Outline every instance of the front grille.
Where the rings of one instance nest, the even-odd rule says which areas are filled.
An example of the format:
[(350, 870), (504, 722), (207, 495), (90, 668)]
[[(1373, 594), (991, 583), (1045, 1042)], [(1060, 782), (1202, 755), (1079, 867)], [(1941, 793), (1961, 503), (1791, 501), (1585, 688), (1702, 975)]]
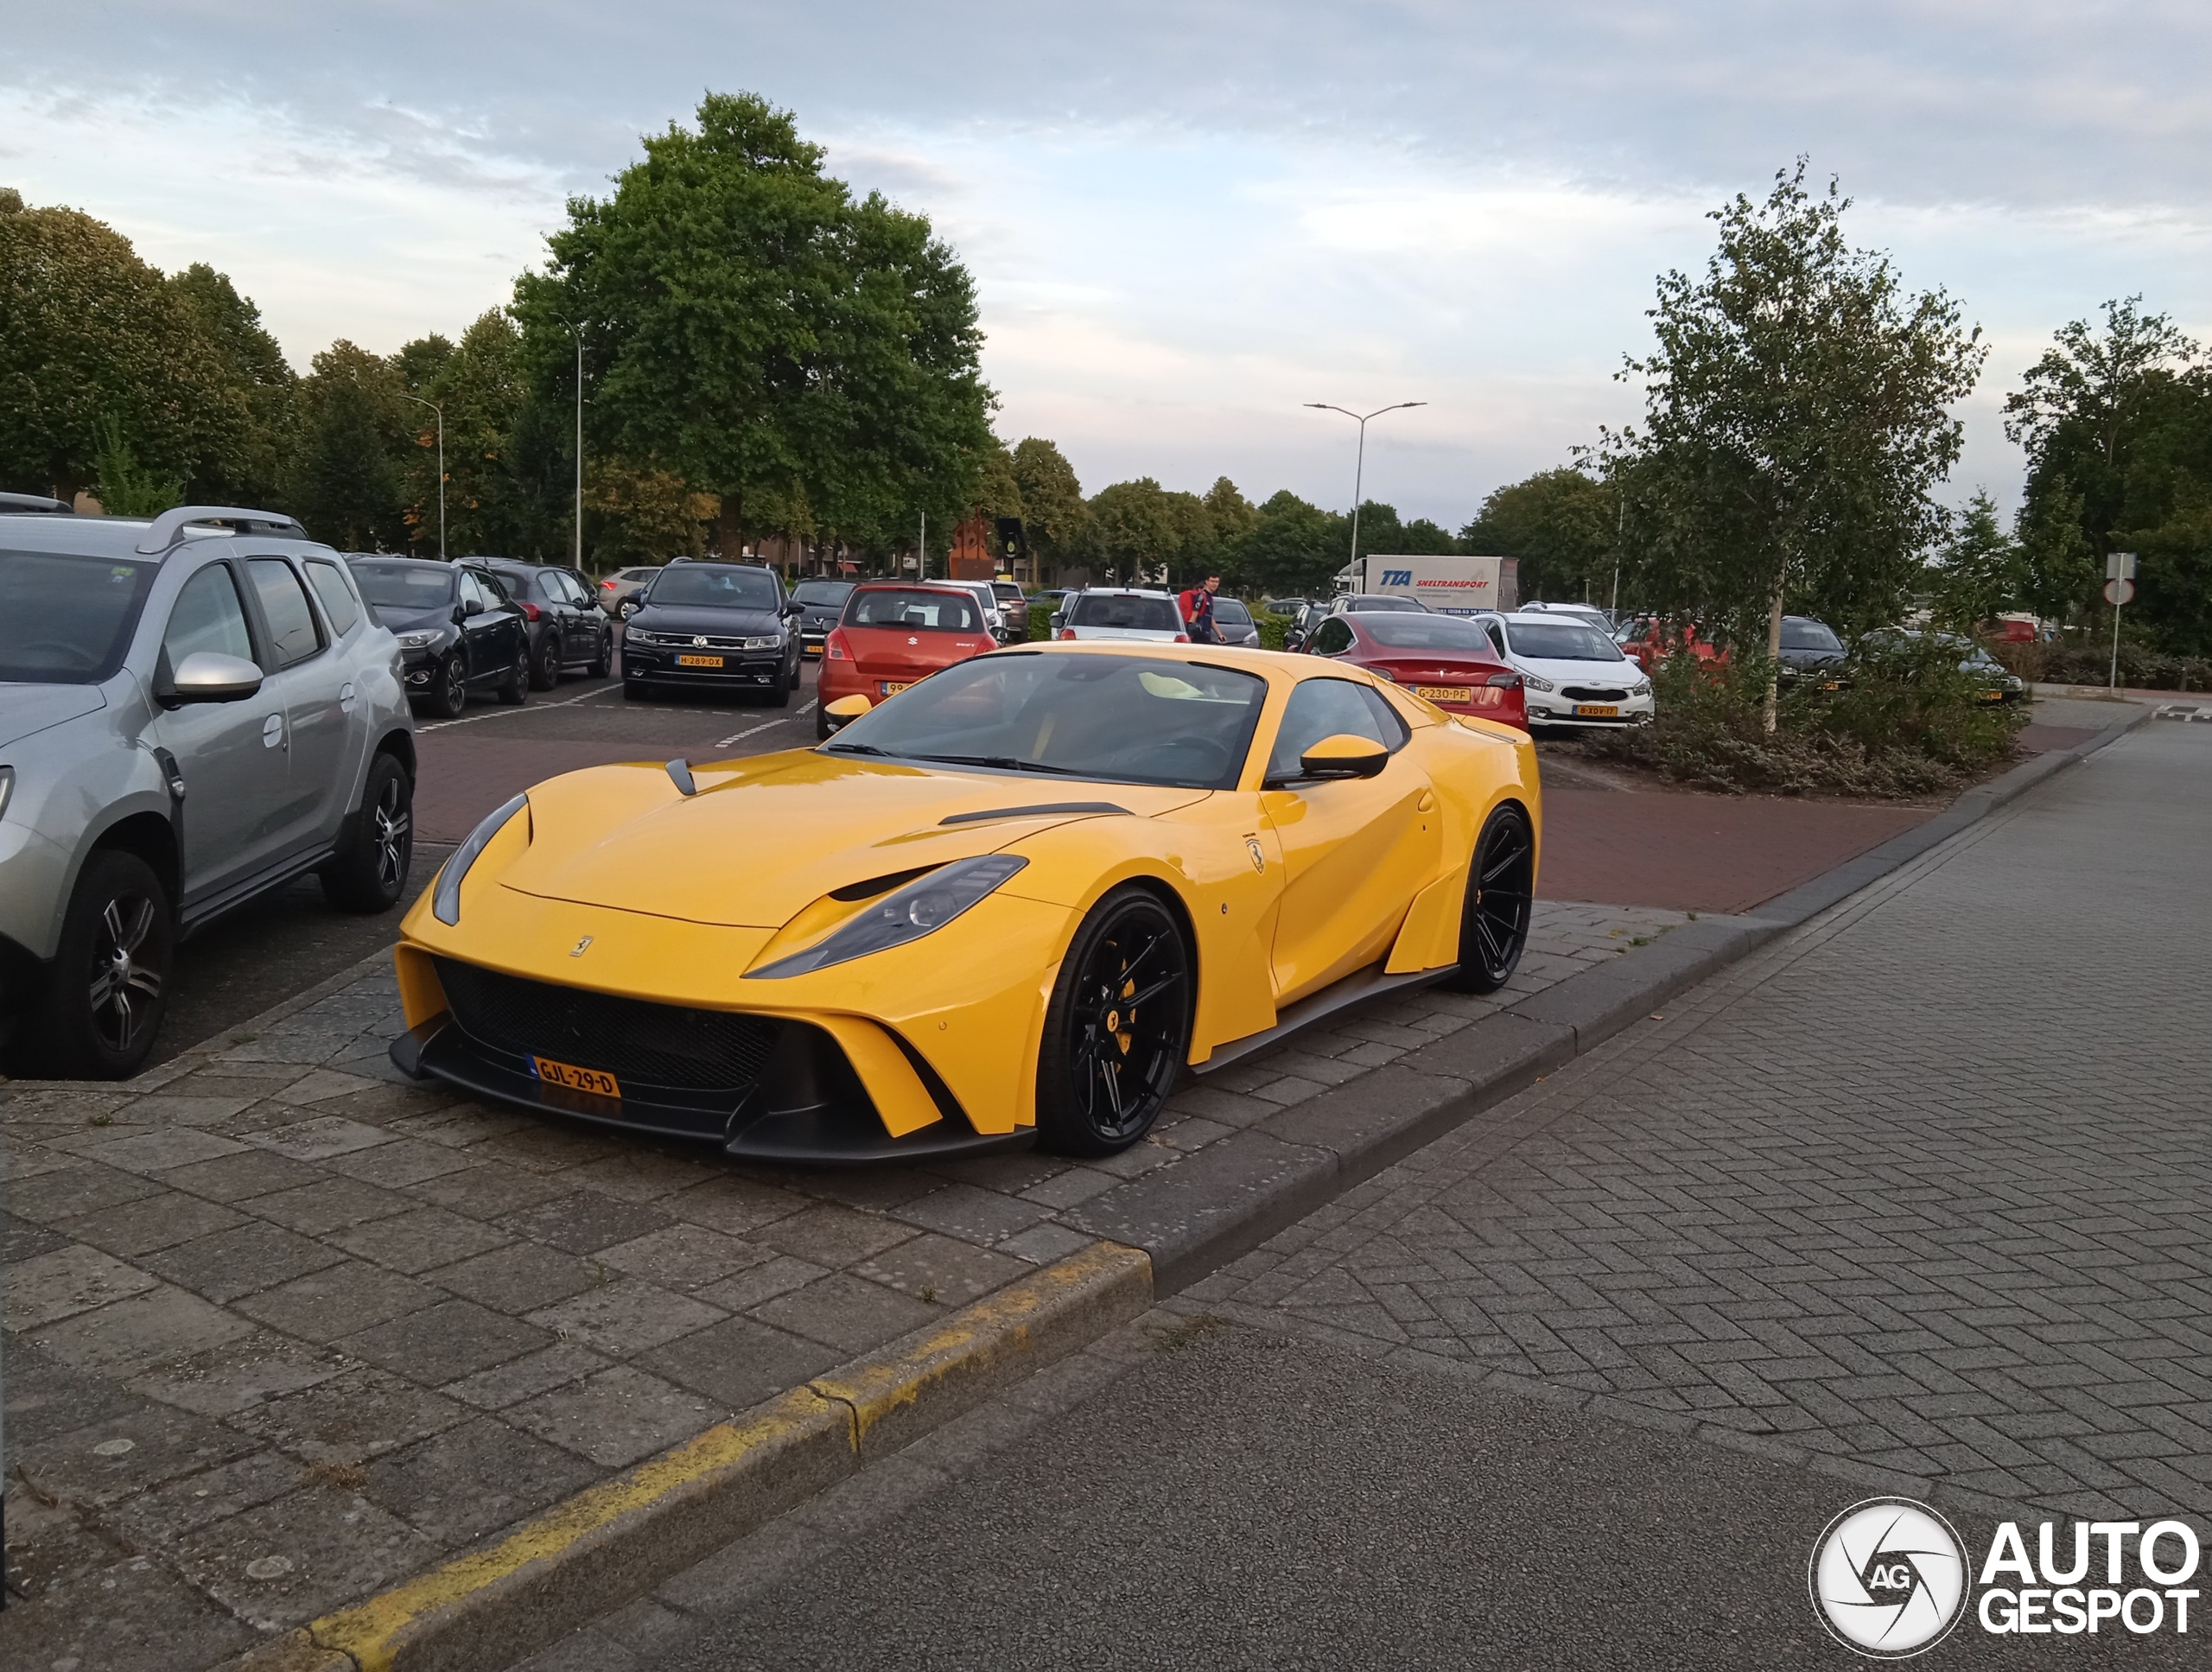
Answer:
[(745, 649), (746, 639), (742, 636), (721, 636), (659, 632), (644, 633), (639, 642), (682, 650), (702, 649), (730, 651)]
[(579, 1067), (598, 1069), (642, 1085), (746, 1093), (759, 1078), (776, 1041), (779, 1024), (757, 1016), (660, 1004), (515, 977), (445, 958), (437, 958), (436, 970), (457, 1025), (478, 1043), (516, 1055), (539, 1055)]
[(1561, 688), (1561, 696), (1575, 701), (1605, 702), (1616, 702), (1625, 699), (1629, 694), (1626, 690), (1611, 688), (1599, 688), (1569, 685)]

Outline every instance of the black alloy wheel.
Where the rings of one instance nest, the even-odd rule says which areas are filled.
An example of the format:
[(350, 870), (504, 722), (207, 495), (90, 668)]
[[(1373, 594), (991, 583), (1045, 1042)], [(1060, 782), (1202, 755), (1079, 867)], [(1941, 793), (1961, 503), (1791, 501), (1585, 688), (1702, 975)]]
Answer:
[(613, 652), (613, 636), (611, 632), (602, 626), (599, 631), (596, 641), (597, 648), (587, 669), (588, 677), (594, 679), (606, 677), (610, 672)]
[(457, 718), (464, 712), (467, 699), (467, 686), (461, 647), (457, 645), (453, 652), (435, 671), (429, 692), (423, 703), (431, 714), (442, 719)]
[(320, 874), (326, 897), (337, 910), (366, 914), (384, 912), (397, 905), (404, 893), (412, 861), (411, 781), (401, 762), (390, 753), (378, 753), (372, 761), (365, 785), (359, 821), (346, 849), (324, 867)]
[(1460, 938), (1459, 966), (1446, 984), (1456, 990), (1481, 994), (1496, 991), (1511, 979), (1524, 950), (1532, 912), (1535, 846), (1529, 817), (1518, 806), (1506, 805), (1496, 810), (1484, 826), (1471, 862)]
[(557, 626), (543, 635), (532, 664), (530, 678), (531, 688), (540, 691), (551, 690), (558, 686), (563, 669), (559, 631)]
[(521, 705), (526, 702), (531, 684), (531, 654), (526, 639), (517, 650), (505, 676), (495, 689), (495, 696), (501, 703), (509, 706)]
[(168, 892), (149, 863), (133, 853), (108, 848), (96, 850), (86, 861), (68, 908), (58, 955), (52, 967), (44, 1015), (29, 1032), (30, 1047), (53, 1071), (68, 1078), (118, 1079), (137, 1072), (150, 1051), (163, 1014), (174, 952), (174, 915)]
[(1084, 919), (1064, 962), (1048, 1010), (1038, 1065), (1038, 1135), (1046, 1148), (1065, 1154), (1097, 1157), (1119, 1152), (1141, 1140), (1151, 1128), (1186, 1061), (1193, 1008), (1192, 961), (1180, 924), (1157, 896), (1134, 884), (1110, 893)]

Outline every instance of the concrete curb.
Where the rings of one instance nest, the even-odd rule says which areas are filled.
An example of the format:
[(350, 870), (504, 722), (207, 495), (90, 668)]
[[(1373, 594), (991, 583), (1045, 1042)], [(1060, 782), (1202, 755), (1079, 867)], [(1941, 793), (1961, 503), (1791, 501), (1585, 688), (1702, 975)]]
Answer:
[(356, 1605), (335, 1612), (227, 1663), (231, 1672), (472, 1672), (510, 1663), (634, 1599), (718, 1548), (1144, 1312), (1153, 1301), (1150, 1260), (1141, 1251), (1100, 1243), (988, 1296), (949, 1318), (755, 1408), (571, 1498), (493, 1541)]

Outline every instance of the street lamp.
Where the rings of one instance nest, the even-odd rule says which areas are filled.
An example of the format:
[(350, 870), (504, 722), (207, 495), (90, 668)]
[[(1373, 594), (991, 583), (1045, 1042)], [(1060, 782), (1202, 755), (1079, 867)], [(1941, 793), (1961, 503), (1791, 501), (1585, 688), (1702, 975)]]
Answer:
[(1351, 563), (1357, 563), (1357, 532), (1363, 480), (1363, 449), (1365, 424), (1371, 419), (1390, 410), (1424, 406), (1428, 403), (1417, 401), (1395, 404), (1363, 416), (1339, 406), (1320, 403), (1306, 403), (1310, 409), (1333, 410), (1355, 419), (1359, 428), (1351, 531)]
[(574, 535), (574, 566), (580, 574), (582, 570), (582, 522), (583, 505), (583, 455), (582, 416), (584, 377), (583, 371), (583, 342), (581, 326), (557, 315), (553, 316), (570, 330), (575, 340), (575, 460)]
[(447, 557), (446, 531), (446, 474), (443, 455), (442, 405), (420, 397), (407, 396), (403, 393), (400, 397), (413, 404), (423, 404), (433, 410), (436, 417), (439, 486), (440, 529), (439, 556), (442, 562)]

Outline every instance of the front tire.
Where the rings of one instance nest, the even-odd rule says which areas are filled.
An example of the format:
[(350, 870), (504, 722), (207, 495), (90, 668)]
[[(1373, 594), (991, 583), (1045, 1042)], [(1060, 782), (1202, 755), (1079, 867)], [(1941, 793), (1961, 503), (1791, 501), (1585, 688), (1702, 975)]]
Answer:
[(532, 661), (529, 682), (531, 689), (542, 691), (555, 689), (559, 684), (562, 671), (561, 649), (558, 631), (551, 631), (543, 636)]
[(139, 1071), (151, 1050), (164, 1011), (174, 955), (174, 911), (166, 889), (152, 868), (135, 854), (111, 849), (97, 850), (88, 858), (71, 900), (41, 1014), (29, 1036), (44, 1066), (62, 1078), (96, 1079), (124, 1079)]
[(327, 901), (339, 911), (363, 914), (381, 913), (397, 905), (404, 893), (412, 859), (411, 783), (399, 760), (387, 753), (375, 756), (364, 786), (360, 819), (346, 848), (323, 868), (319, 876)]
[(1496, 810), (1484, 825), (1471, 861), (1460, 935), (1459, 966), (1444, 984), (1456, 991), (1488, 995), (1510, 981), (1525, 948), (1532, 912), (1535, 850), (1533, 830), (1524, 811), (1508, 804)]
[(1167, 906), (1148, 890), (1130, 884), (1109, 893), (1084, 919), (1062, 964), (1048, 1009), (1038, 1060), (1037, 1104), (1039, 1141), (1046, 1148), (1066, 1154), (1103, 1157), (1139, 1142), (1152, 1127), (1187, 1059), (1194, 1001), (1192, 961), (1180, 924)]
[(460, 649), (456, 649), (439, 668), (434, 678), (431, 694), (424, 699), (424, 708), (440, 720), (458, 718), (465, 711), (467, 697), (467, 678)]
[(610, 671), (612, 661), (612, 635), (610, 632), (601, 631), (597, 651), (587, 670), (588, 677), (595, 679), (607, 677)]
[(531, 684), (531, 658), (526, 641), (517, 652), (512, 664), (504, 679), (495, 689), (496, 698), (504, 705), (518, 706), (526, 702)]

